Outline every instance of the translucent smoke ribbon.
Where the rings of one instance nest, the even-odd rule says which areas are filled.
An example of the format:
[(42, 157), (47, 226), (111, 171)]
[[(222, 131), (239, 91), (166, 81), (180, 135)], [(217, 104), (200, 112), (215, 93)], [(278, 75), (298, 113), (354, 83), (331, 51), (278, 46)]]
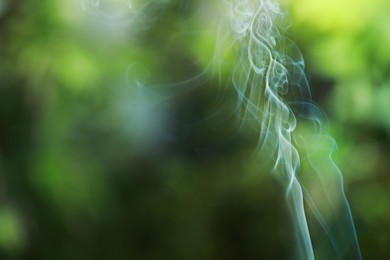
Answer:
[[(237, 55), (232, 78), (233, 85), (238, 95), (237, 114), (242, 121), (250, 122), (259, 135), (258, 146), (256, 154), (264, 160), (273, 160), (275, 174), (284, 184), (286, 191), (286, 197), (294, 222), (298, 244), (299, 259), (313, 259), (317, 257), (328, 259), (362, 259), (350, 209), (343, 190), (343, 181), (341, 173), (330, 157), (336, 146), (334, 141), (323, 129), (323, 114), (311, 101), (310, 88), (304, 72), (304, 61), (298, 48), (286, 35), (287, 22), (277, 2), (269, 0), (226, 0), (229, 17), (228, 33), (224, 39), (233, 39), (231, 45), (236, 49)], [(307, 214), (313, 215), (327, 238), (325, 242), (310, 235)], [(318, 233), (318, 226), (313, 226), (313, 232)], [(305, 202), (310, 210), (305, 212)], [(318, 247), (313, 249), (313, 245)]]

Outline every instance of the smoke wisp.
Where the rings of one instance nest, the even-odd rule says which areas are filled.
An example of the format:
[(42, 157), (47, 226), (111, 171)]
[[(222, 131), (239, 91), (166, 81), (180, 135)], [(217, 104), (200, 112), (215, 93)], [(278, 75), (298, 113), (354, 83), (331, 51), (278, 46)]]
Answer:
[[(229, 17), (228, 34), (227, 38), (232, 39), (231, 45), (236, 49), (237, 57), (232, 78), (233, 85), (237, 93), (238, 99), (236, 111), (241, 122), (248, 122), (257, 132), (259, 137), (256, 155), (263, 160), (273, 161), (275, 175), (284, 183), (288, 203), (296, 230), (300, 259), (314, 259), (317, 254), (332, 256), (336, 256), (340, 259), (360, 259), (361, 255), (349, 206), (344, 193), (342, 175), (330, 157), (336, 146), (335, 142), (325, 131), (323, 125), (323, 113), (311, 102), (310, 88), (304, 72), (304, 60), (297, 46), (287, 36), (288, 23), (285, 15), (276, 2), (269, 0), (245, 0), (243, 1), (227, 1)], [(318, 231), (315, 225), (309, 229), (307, 215), (314, 216), (328, 239), (330, 247), (324, 246), (324, 242), (318, 242), (311, 235), (311, 229)], [(309, 212), (304, 208), (307, 204)]]

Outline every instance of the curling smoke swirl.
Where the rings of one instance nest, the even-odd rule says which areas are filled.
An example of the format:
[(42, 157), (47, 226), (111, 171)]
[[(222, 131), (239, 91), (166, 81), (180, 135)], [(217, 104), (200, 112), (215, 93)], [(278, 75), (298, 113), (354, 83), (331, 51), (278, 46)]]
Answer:
[[(304, 73), (304, 61), (298, 48), (286, 35), (284, 28), (288, 27), (285, 17), (278, 4), (271, 0), (227, 0), (229, 19), (228, 31), (237, 52), (237, 58), (233, 72), (232, 81), (238, 95), (237, 112), (240, 119), (251, 124), (259, 134), (258, 146), (256, 154), (262, 157), (274, 161), (274, 172), (286, 186), (286, 197), (294, 222), (298, 244), (299, 259), (314, 259), (317, 251), (322, 255), (336, 256), (340, 259), (360, 259), (361, 255), (349, 206), (344, 194), (341, 173), (331, 159), (331, 154), (336, 146), (334, 140), (323, 131), (323, 113), (311, 102), (310, 88)], [(305, 201), (327, 238), (334, 254), (327, 253), (328, 249), (313, 250), (313, 238), (309, 229), (305, 207)], [(314, 126), (309, 130), (300, 130), (297, 121)]]

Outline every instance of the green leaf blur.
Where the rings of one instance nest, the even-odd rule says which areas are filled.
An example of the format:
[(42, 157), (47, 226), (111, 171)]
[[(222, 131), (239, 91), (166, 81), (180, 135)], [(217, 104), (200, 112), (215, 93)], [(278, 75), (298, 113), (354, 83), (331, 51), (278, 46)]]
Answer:
[[(212, 63), (217, 29), (222, 14), (217, 11), (222, 1), (150, 0), (124, 1), (100, 1), (0, 0), (0, 259), (294, 259), (294, 237), (282, 188), (271, 173), (272, 163), (252, 160), (257, 138), (247, 126), (238, 130), (234, 116), (235, 94), (231, 86), (232, 53), (228, 46), (220, 51), (227, 60), (218, 67)], [(291, 34), (301, 50), (306, 62), (306, 71), (313, 90), (313, 98), (328, 115), (327, 125), (339, 148), (332, 156), (343, 173), (346, 195), (350, 203), (364, 259), (384, 259), (389, 255), (390, 233), (390, 28), (390, 1), (293, 0), (286, 3), (286, 8), (291, 16)]]

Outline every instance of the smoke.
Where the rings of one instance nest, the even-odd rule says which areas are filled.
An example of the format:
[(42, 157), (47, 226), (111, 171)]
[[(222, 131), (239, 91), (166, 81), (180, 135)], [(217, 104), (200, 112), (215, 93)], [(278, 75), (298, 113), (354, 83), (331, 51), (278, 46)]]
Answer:
[[(263, 159), (272, 161), (275, 174), (285, 185), (286, 197), (295, 226), (300, 259), (314, 259), (315, 255), (330, 257), (361, 259), (361, 255), (349, 206), (343, 191), (343, 182), (341, 173), (330, 157), (336, 146), (335, 142), (325, 131), (323, 125), (323, 113), (311, 102), (310, 88), (304, 73), (304, 62), (298, 47), (288, 38), (285, 30), (288, 26), (286, 15), (281, 10), (278, 4), (270, 0), (250, 0), (236, 1), (227, 1), (229, 17), (228, 34), (237, 53), (237, 57), (232, 78), (233, 85), (238, 95), (237, 114), (242, 122), (248, 122), (258, 133), (259, 138), (256, 154)], [(310, 234), (320, 232), (315, 224), (309, 231), (308, 216), (314, 216), (328, 239), (328, 244), (318, 240)], [(307, 204), (309, 211), (304, 210)], [(319, 247), (313, 249), (313, 244)]]
[(165, 5), (168, 0), (86, 0), (74, 0), (79, 2), (80, 9), (84, 12), (84, 17), (87, 18), (86, 22), (90, 32), (99, 37), (101, 41), (117, 41), (126, 43), (130, 37), (134, 37), (138, 33), (146, 30), (150, 28), (161, 5)]
[(99, 0), (81, 0), (80, 4), (83, 11), (92, 15), (99, 19), (104, 21), (105, 23), (114, 22), (127, 24), (133, 20), (136, 15), (138, 15), (140, 7), (132, 0), (115, 0), (111, 1)]
[[(304, 72), (304, 61), (300, 51), (293, 41), (287, 37), (288, 19), (277, 3), (271, 0), (225, 0), (228, 14), (228, 22), (223, 24), (224, 28), (218, 32), (217, 49), (214, 58), (218, 65), (223, 63), (223, 54), (225, 46), (232, 46), (236, 51), (236, 59), (232, 74), (232, 82), (238, 97), (235, 110), (241, 124), (248, 123), (258, 134), (256, 157), (273, 164), (274, 175), (284, 184), (286, 200), (288, 203), (295, 228), (298, 245), (299, 259), (313, 259), (318, 256), (328, 259), (338, 258), (362, 259), (349, 206), (344, 193), (342, 175), (330, 156), (336, 147), (335, 141), (325, 132), (324, 115), (319, 108), (315, 106), (311, 99), (310, 88)], [(102, 25), (113, 25), (104, 31), (112, 31), (112, 28), (138, 28), (144, 14), (149, 20), (152, 10), (159, 9), (150, 7), (170, 1), (117, 1), (83, 0), (84, 10), (100, 17)], [(203, 73), (194, 78), (170, 85), (169, 89), (202, 81)], [(138, 109), (134, 114), (140, 113), (140, 119), (150, 116), (150, 109), (146, 108), (139, 112), (141, 105), (135, 104)], [(149, 121), (140, 121), (140, 133), (152, 127)], [(312, 217), (317, 220), (317, 225), (309, 223)], [(326, 241), (322, 241), (321, 231), (326, 237)]]

